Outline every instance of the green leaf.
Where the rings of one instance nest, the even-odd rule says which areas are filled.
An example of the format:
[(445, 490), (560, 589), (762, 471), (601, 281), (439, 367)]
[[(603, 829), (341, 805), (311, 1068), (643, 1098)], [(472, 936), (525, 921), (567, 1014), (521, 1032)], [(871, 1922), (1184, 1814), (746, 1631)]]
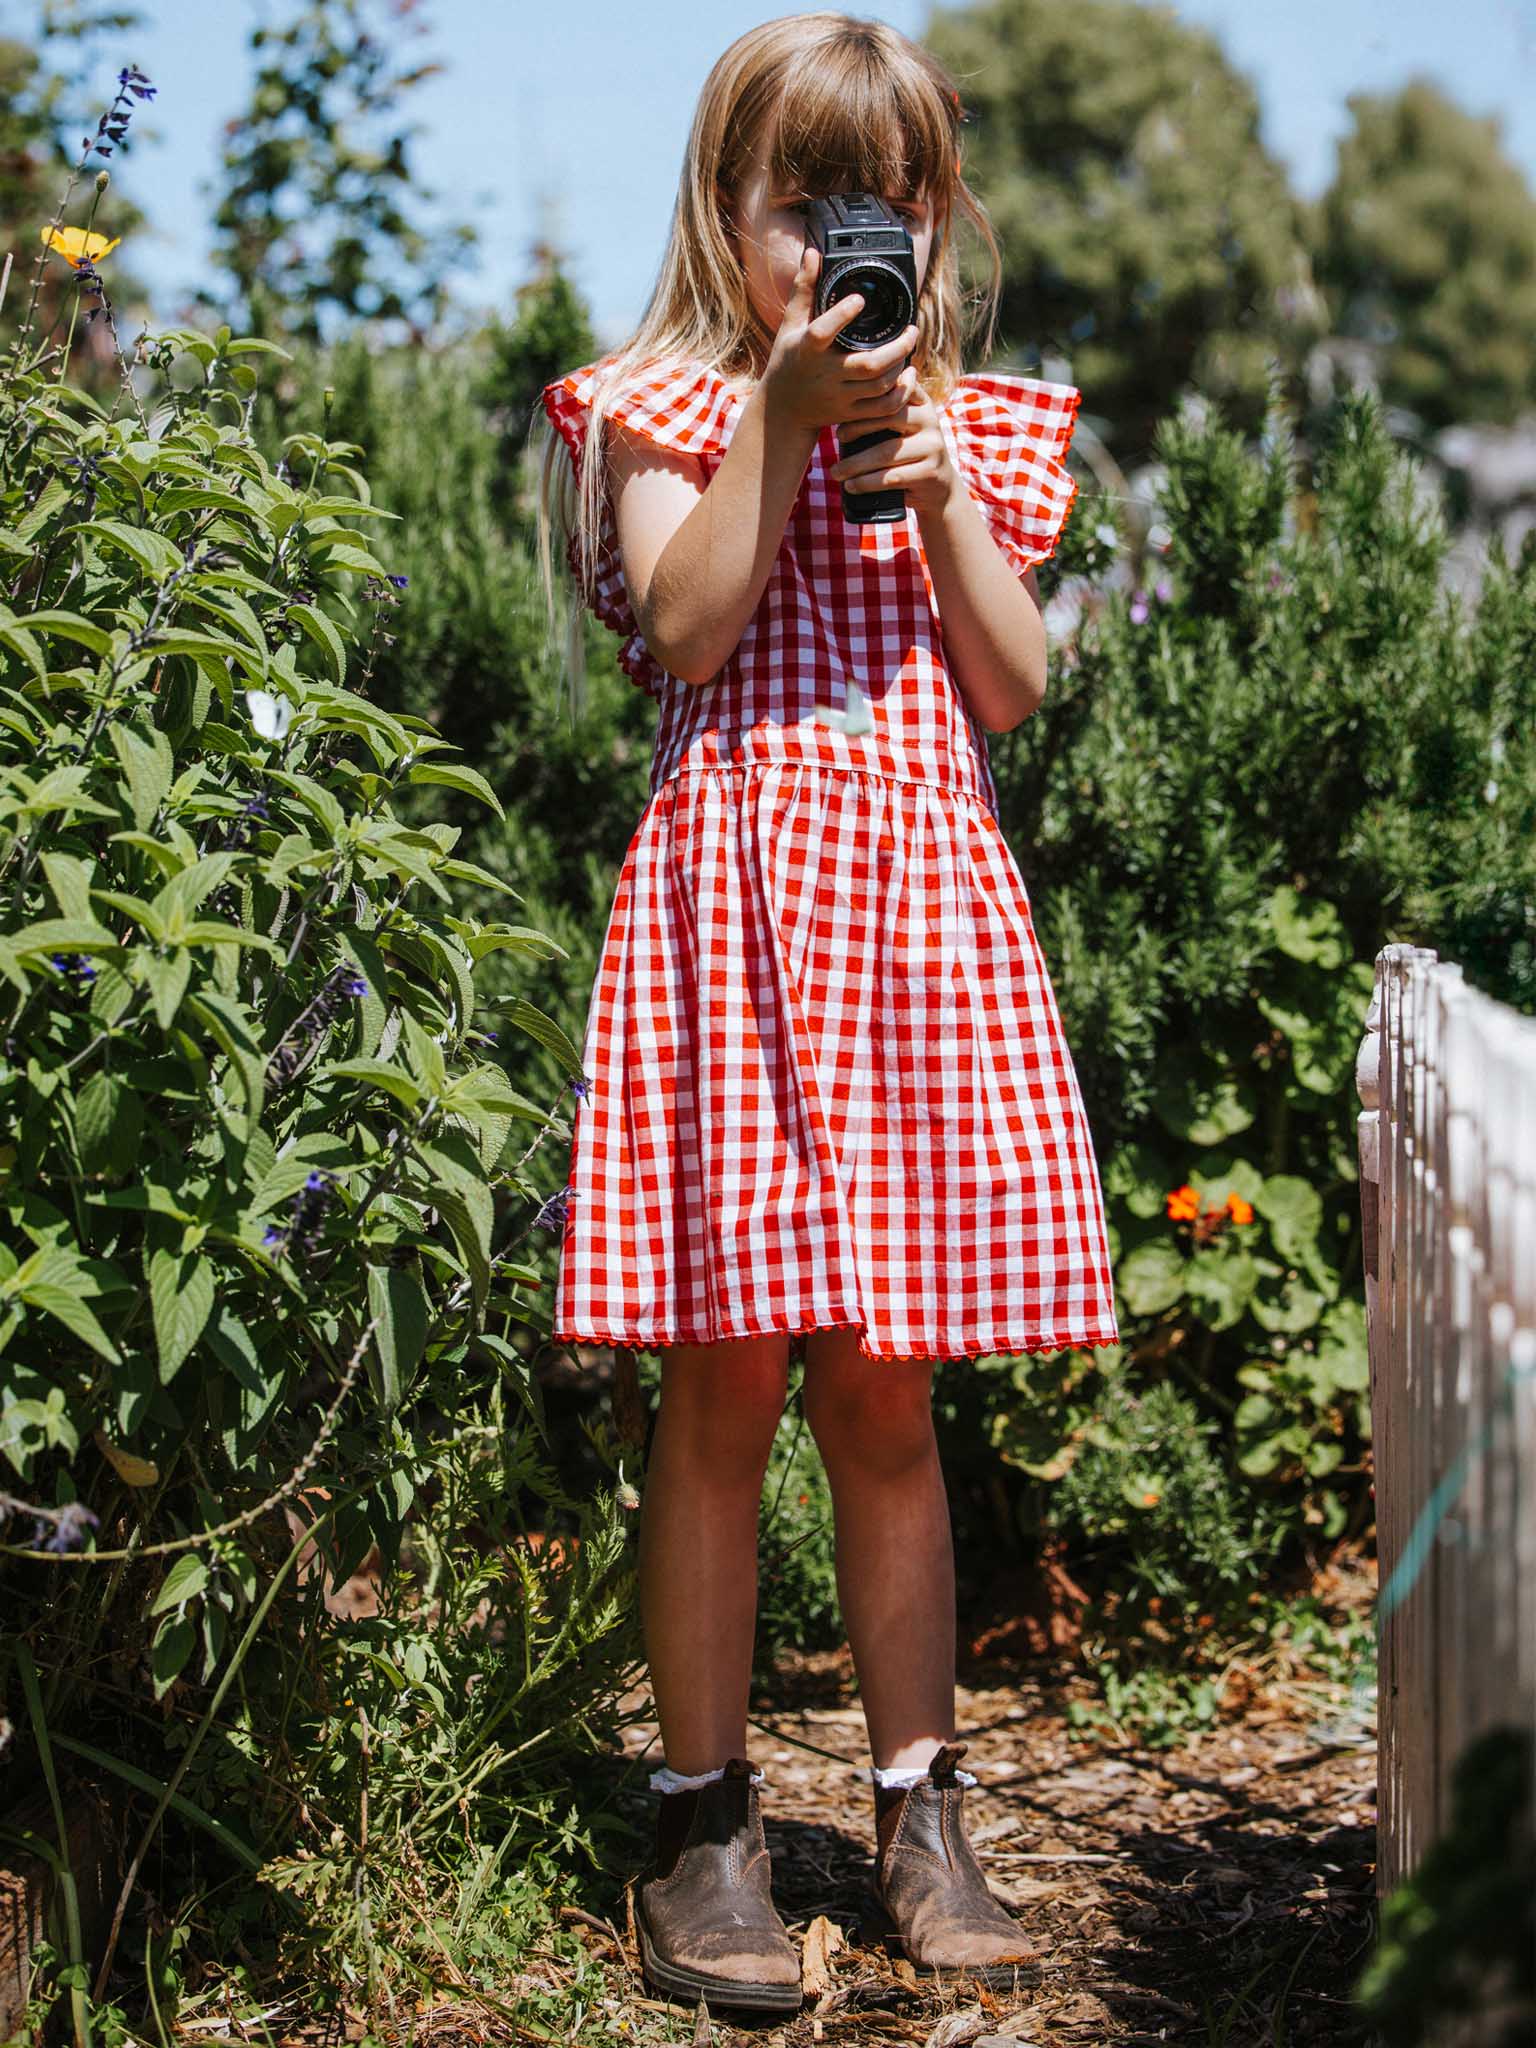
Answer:
[(182, 656), (198, 659), (230, 660), (238, 663), (249, 684), (259, 686), (268, 682), (271, 667), (265, 658), (259, 658), (240, 640), (197, 634), (184, 630), (168, 630), (157, 634), (142, 649), (144, 660), (149, 663), (162, 658)]
[(237, 999), (203, 987), (187, 1001), (190, 1013), (201, 1021), (230, 1062), (232, 1073), (239, 1078), (245, 1100), (245, 1111), (253, 1121), (260, 1116), (265, 1096), (266, 1055), (247, 1006)]
[(101, 1357), (113, 1364), (120, 1363), (121, 1353), (91, 1310), (72, 1288), (46, 1282), (17, 1288), (17, 1292), (28, 1304), (52, 1316)]
[(211, 485), (178, 485), (162, 490), (155, 498), (155, 513), (158, 518), (165, 518), (185, 510), (196, 509), (217, 509), (247, 518), (251, 517), (252, 507), (232, 491)]
[[(184, 1819), (204, 1829), (231, 1858), (252, 1872), (260, 1869), (263, 1859), (243, 1836), (178, 1792), (171, 1792), (167, 1803)], [(166, 1784), (145, 1771), (90, 1744), (50, 1728), (50, 1739), (59, 1747), (79, 1756), (100, 1770), (112, 1773), (158, 1801), (166, 1796)]]
[(216, 1291), (211, 1260), (200, 1249), (180, 1254), (161, 1247), (149, 1253), (147, 1264), (161, 1385), (169, 1384), (197, 1343), (212, 1311)]
[(1256, 1211), (1267, 1220), (1275, 1250), (1288, 1262), (1305, 1263), (1316, 1257), (1324, 1213), (1321, 1196), (1309, 1181), (1299, 1176), (1278, 1174), (1266, 1177), (1258, 1193), (1251, 1198)]
[(483, 1312), (490, 1281), (490, 1242), (493, 1219), (493, 1203), (490, 1189), (482, 1182), (473, 1190), (442, 1188), (433, 1191), (433, 1204), (448, 1224), (460, 1249), (470, 1279), (476, 1314)]
[(1288, 883), (1274, 890), (1266, 906), (1277, 947), (1290, 957), (1331, 971), (1343, 966), (1350, 957), (1350, 947), (1337, 910), (1328, 901), (1304, 897)]
[(58, 765), (35, 785), (18, 773), (13, 779), (19, 796), (13, 807), (19, 815), (29, 818), (42, 818), (60, 810), (68, 816), (78, 815), (110, 818), (116, 815), (108, 806), (85, 794), (85, 786), (93, 771), (89, 765)]
[(8, 646), (27, 663), (40, 683), (47, 685), (48, 672), (41, 645), (37, 638), (16, 623), (14, 615), (6, 607), (0, 606), (0, 646)]
[(306, 551), (317, 559), (316, 566), (326, 571), (339, 570), (365, 574), (387, 581), (389, 572), (376, 556), (346, 531), (310, 531)]
[(32, 632), (64, 638), (85, 646), (99, 656), (111, 653), (112, 636), (109, 631), (68, 610), (44, 610), (16, 619), (15, 624)]
[(188, 1663), (196, 1642), (196, 1631), (192, 1621), (184, 1615), (167, 1617), (160, 1625), (151, 1648), (150, 1658), (155, 1699), (161, 1698)]
[(54, 951), (86, 951), (116, 950), (119, 942), (107, 928), (93, 921), (62, 918), (41, 921), (20, 928), (9, 936), (9, 945), (17, 958), (35, 964), (47, 964), (48, 958)]
[(1116, 1283), (1131, 1312), (1136, 1315), (1156, 1314), (1172, 1306), (1184, 1297), (1188, 1279), (1186, 1259), (1176, 1245), (1164, 1239), (1154, 1239), (1137, 1246), (1119, 1261), (1115, 1275)]
[(523, 901), (523, 893), (503, 877), (474, 863), (458, 858), (449, 858), (441, 863), (438, 872), (443, 876), (470, 883), (490, 891), (507, 895), (517, 901)]
[(333, 845), (340, 843), (346, 835), (347, 819), (341, 805), (332, 793), (310, 777), (285, 771), (269, 771), (268, 779), (280, 786), (290, 789), (321, 823)]
[(207, 1587), (209, 1579), (208, 1565), (199, 1554), (189, 1551), (176, 1558), (166, 1576), (151, 1606), (150, 1615), (160, 1614), (200, 1597)]
[(333, 1078), (350, 1079), (366, 1082), (390, 1094), (408, 1108), (415, 1109), (423, 1099), (423, 1091), (417, 1082), (403, 1070), (383, 1060), (364, 1058), (330, 1063), (317, 1071), (316, 1080)]
[(1210, 1328), (1217, 1331), (1229, 1328), (1241, 1318), (1258, 1283), (1258, 1269), (1251, 1255), (1224, 1247), (1218, 1251), (1197, 1251), (1188, 1263), (1187, 1282), (1189, 1297), (1199, 1308)]
[(1299, 1274), (1284, 1277), (1284, 1269), (1273, 1261), (1261, 1259), (1256, 1261), (1260, 1274), (1270, 1282), (1280, 1278), (1281, 1286), (1254, 1293), (1249, 1310), (1261, 1327), (1273, 1333), (1297, 1334), (1312, 1328), (1319, 1320), (1328, 1304), (1328, 1296), (1307, 1285)]
[(108, 518), (82, 522), (65, 531), (87, 534), (125, 552), (156, 582), (184, 568), (185, 563), (181, 550), (165, 536), (152, 529), (131, 526), (122, 521)]
[(284, 362), (293, 362), (293, 355), (274, 342), (256, 337), (245, 337), (228, 341), (224, 349), (224, 354), (230, 357), (258, 353), (274, 356)]
[(134, 828), (143, 832), (150, 825), (170, 789), (174, 770), (174, 760), (170, 746), (163, 733), (156, 732), (152, 740), (147, 741), (117, 722), (109, 726), (109, 735), (128, 779)]
[(409, 782), (441, 785), (478, 797), (492, 808), (498, 817), (505, 818), (505, 811), (493, 788), (482, 774), (464, 765), (443, 765), (427, 762), (413, 765), (406, 776)]
[(424, 1093), (440, 1098), (446, 1085), (446, 1065), (443, 1050), (407, 1009), (400, 1014), (405, 1053), (411, 1069), (423, 1085)]
[(44, 851), (40, 856), (40, 861), (63, 918), (95, 923), (90, 900), (90, 886), (93, 868), (87, 863), (71, 854)]
[(179, 948), (164, 957), (144, 950), (134, 956), (134, 964), (150, 988), (154, 1013), (162, 1030), (169, 1030), (179, 1010), (189, 984), (193, 965), (190, 953), (183, 948)]
[(174, 940), (185, 920), (193, 915), (208, 895), (223, 882), (242, 857), (237, 852), (220, 850), (194, 860), (174, 873), (162, 886), (154, 898), (153, 907), (168, 937)]
[(89, 1174), (120, 1175), (129, 1171), (136, 1157), (143, 1128), (143, 1105), (139, 1094), (116, 1073), (103, 1069), (90, 1076), (76, 1099), (76, 1133), (83, 1169)]
[(335, 625), (317, 604), (301, 603), (288, 606), (283, 616), (289, 623), (296, 624), (324, 655), (335, 682), (339, 685), (345, 680), (347, 658), (345, 645)]
[[(430, 1319), (429, 1302), (419, 1276), (413, 1268), (368, 1266), (368, 1313), (380, 1317), (371, 1342), (377, 1354), (378, 1374), (375, 1389), (385, 1416), (395, 1412), (420, 1362)], [(370, 1367), (375, 1353), (369, 1352)]]
[(1158, 1084), (1152, 1096), (1152, 1108), (1166, 1128), (1191, 1146), (1204, 1147), (1221, 1143), (1253, 1124), (1258, 1112), (1257, 1092), (1246, 1077), (1223, 1075), (1210, 1056), (1195, 1048), (1178, 1047), (1163, 1058)]
[(518, 998), (505, 1005), (497, 1005), (507, 1023), (524, 1031), (558, 1058), (572, 1077), (582, 1074), (581, 1053), (561, 1026), (525, 998)]

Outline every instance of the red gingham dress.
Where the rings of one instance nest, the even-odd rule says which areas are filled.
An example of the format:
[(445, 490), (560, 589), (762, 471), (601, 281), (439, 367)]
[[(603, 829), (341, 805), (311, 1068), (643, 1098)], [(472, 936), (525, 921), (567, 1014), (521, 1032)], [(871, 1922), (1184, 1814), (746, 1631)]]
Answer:
[[(1099, 1175), (1087, 1120), (1020, 872), (1001, 832), (985, 737), (946, 668), (937, 605), (914, 511), (887, 526), (846, 523), (828, 466), (838, 459), (837, 430), (820, 434), (760, 603), (719, 677), (695, 687), (665, 673), (648, 651), (628, 601), (607, 497), (591, 609), (620, 636), (622, 670), (660, 704), (649, 799), (622, 864), (595, 979), (582, 1057), (589, 1091), (577, 1101), (552, 1336), (646, 1348), (838, 1327), (858, 1330), (860, 1354), (873, 1360), (1013, 1354), (1119, 1342)], [(1064, 464), (1081, 396), (1070, 384), (976, 373), (961, 379), (941, 411), (952, 455), (1002, 549), (1020, 571), (1052, 554), (1078, 488)], [(697, 456), (712, 477), (746, 395), (708, 368), (669, 359), (626, 383), (610, 415), (656, 443)], [(590, 419), (594, 363), (545, 386), (542, 402), (575, 462)], [(866, 697), (874, 731), (852, 737), (815, 709), (843, 710), (850, 676)]]

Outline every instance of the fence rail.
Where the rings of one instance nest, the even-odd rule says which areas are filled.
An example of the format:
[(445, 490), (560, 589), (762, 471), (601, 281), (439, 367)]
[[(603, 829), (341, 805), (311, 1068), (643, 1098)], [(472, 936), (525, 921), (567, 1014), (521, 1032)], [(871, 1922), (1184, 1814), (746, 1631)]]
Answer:
[(1394, 1889), (1447, 1827), (1452, 1769), (1469, 1741), (1500, 1724), (1536, 1736), (1536, 1022), (1464, 984), (1461, 968), (1428, 949), (1394, 945), (1381, 950), (1355, 1077), (1364, 1112), (1358, 1117), (1380, 1584), (1401, 1594), (1378, 1608), (1378, 1897)]

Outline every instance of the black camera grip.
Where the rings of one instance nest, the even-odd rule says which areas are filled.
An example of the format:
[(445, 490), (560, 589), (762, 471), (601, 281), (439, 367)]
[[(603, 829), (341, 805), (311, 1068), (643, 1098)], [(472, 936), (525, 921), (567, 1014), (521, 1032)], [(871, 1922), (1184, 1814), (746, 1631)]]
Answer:
[[(839, 485), (843, 517), (850, 523), (893, 523), (905, 517), (907, 508), (904, 494), (894, 487), (849, 492), (845, 483)], [(900, 440), (900, 435), (893, 428), (861, 435), (850, 441), (844, 441), (839, 431), (839, 456), (847, 456), (885, 440)]]

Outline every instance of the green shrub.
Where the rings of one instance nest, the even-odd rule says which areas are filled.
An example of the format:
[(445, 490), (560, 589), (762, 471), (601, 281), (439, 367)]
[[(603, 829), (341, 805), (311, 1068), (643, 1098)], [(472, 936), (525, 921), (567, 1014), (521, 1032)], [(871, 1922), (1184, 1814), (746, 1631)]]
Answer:
[[(991, 742), (1005, 827), (1025, 878), (1102, 1161), (1123, 1344), (1092, 1352), (980, 1364), (972, 1390), (945, 1376), (950, 1442), (975, 1488), (978, 1437), (1003, 1455), (1016, 1535), (1063, 1529), (1104, 1584), (1158, 1589), (1205, 1608), (1225, 1585), (1310, 1559), (1315, 1536), (1335, 1540), (1368, 1523), (1369, 1416), (1353, 1072), (1379, 947), (1392, 939), (1434, 945), (1480, 985), (1528, 1010), (1536, 1006), (1529, 913), (1536, 885), (1536, 544), (1512, 567), (1495, 543), (1475, 609), (1441, 589), (1449, 537), (1369, 396), (1336, 406), (1309, 494), (1277, 407), (1255, 452), (1215, 419), (1181, 416), (1161, 431), (1163, 556), (1130, 593), (1090, 594), (1055, 648), (1043, 712)], [(1089, 495), (1065, 533), (1061, 571), (1097, 573), (1115, 525)]]
[[(45, 1729), (55, 1758), (136, 1787), (142, 1848), (163, 1831), (211, 1888), (238, 1874), (240, 1894), (212, 1913), (214, 1932), (326, 1981), (380, 1984), (404, 1957), (419, 1976), (444, 1967), (434, 1903), (456, 1891), (493, 1900), (526, 1858), (593, 1859), (592, 1806), (566, 1793), (573, 1763), (610, 1740), (632, 1655), (624, 1508), (614, 1487), (571, 1500), (541, 1455), (539, 1391), (521, 1335), (544, 1225), (558, 1225), (528, 1166), (541, 1141), (569, 1142), (569, 1118), (521, 1085), (533, 1047), (579, 1090), (579, 1056), (567, 1033), (526, 998), (497, 1005), (487, 988), (502, 955), (549, 961), (561, 949), (538, 929), (483, 912), (516, 892), (456, 851), (458, 826), (400, 818), (406, 792), (442, 789), (501, 814), (498, 796), (422, 717), (374, 702), (367, 685), (407, 581), (392, 559), (394, 515), (373, 503), (356, 446), (305, 427), (267, 460), (249, 430), (259, 365), (282, 351), (224, 330), (167, 332), (142, 347), (150, 390), (124, 382), (110, 408), (44, 371), (24, 329), (0, 381), (0, 1118), (0, 1446), (13, 1662), (0, 1671), (13, 1721), (37, 1731), (9, 1754), (12, 1789), (35, 1778)], [(377, 1552), (380, 1614), (344, 1624), (321, 1609), (321, 1574), (298, 1586), (306, 1531), (338, 1584)]]
[(803, 1366), (791, 1370), (791, 1397), (775, 1437), (763, 1492), (759, 1522), (759, 1598), (755, 1656), (760, 1677), (771, 1674), (776, 1656), (786, 1650), (811, 1651), (833, 1648), (845, 1639), (836, 1581), (832, 1498), (821, 1456), (805, 1423), (801, 1397)]

